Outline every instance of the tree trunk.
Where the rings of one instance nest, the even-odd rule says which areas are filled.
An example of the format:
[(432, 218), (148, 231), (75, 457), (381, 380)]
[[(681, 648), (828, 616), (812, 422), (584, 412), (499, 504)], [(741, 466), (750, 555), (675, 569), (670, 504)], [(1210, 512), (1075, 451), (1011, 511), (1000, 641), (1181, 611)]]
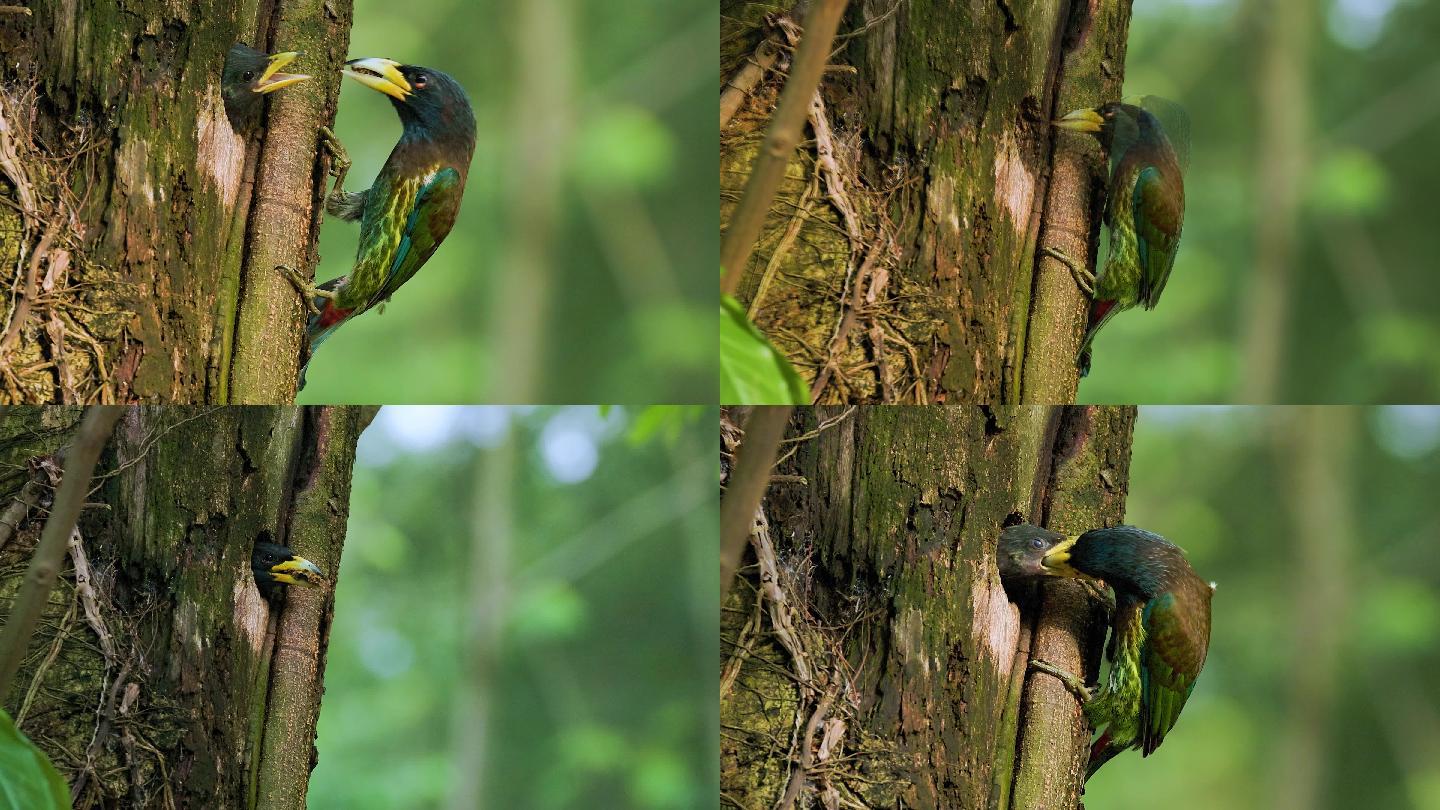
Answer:
[[(817, 402), (1072, 402), (1078, 380), (1074, 361), (1084, 324), (1085, 303), (1063, 263), (1036, 260), (1039, 246), (1060, 247), (1073, 256), (1094, 256), (1097, 244), (1102, 166), (1098, 147), (1079, 137), (1057, 140), (1049, 123), (1057, 113), (1119, 97), (1130, 3), (962, 2), (957, 0), (868, 0), (852, 3), (834, 67), (811, 109), (812, 142), (799, 150), (739, 290), (755, 321), (811, 382)], [(775, 18), (771, 3), (727, 2), (722, 10), (722, 67), (728, 123), (722, 123), (721, 175), (723, 228), (754, 159), (784, 76), (764, 74), (777, 48), (794, 42), (799, 14)]]
[[(81, 519), (67, 569), (54, 591), (13, 690), (0, 698), (24, 731), (54, 762), (71, 786), (76, 806), (267, 808), (302, 808), (310, 769), (331, 607), (330, 590), (291, 587), (270, 603), (259, 595), (249, 566), (256, 540), (284, 543), (336, 576), (343, 541), (355, 444), (374, 410), (355, 408), (175, 408), (131, 409), (122, 418), (97, 471), (97, 486)], [(65, 443), (81, 412), (73, 408), (12, 408), (0, 422), (0, 491), (7, 508), (30, 480), (40, 481), (39, 497), (8, 542), (0, 542), (0, 593), (7, 607), (41, 528), (48, 489), (44, 461)]]
[[(21, 291), (5, 315), (0, 354), (0, 402), (292, 402), (302, 333), (302, 301), (275, 264), (305, 269), (315, 265), (323, 174), (317, 161), (317, 127), (332, 122), (351, 17), (350, 0), (212, 0), (166, 5), (109, 0), (81, 5), (72, 2), (34, 4), (31, 14), (0, 13), (0, 117), (0, 193), (15, 205), (0, 205), (0, 283)], [(291, 68), (315, 78), (274, 94), (262, 131), (248, 138), (232, 129), (221, 98), (220, 78), (227, 51), (238, 40), (267, 51), (304, 50), (305, 56)]]
[[(722, 800), (739, 808), (809, 806), (806, 795), (818, 797), (820, 805), (923, 808), (1074, 808), (1082, 782), (1089, 734), (1077, 702), (1053, 677), (1024, 678), (1030, 654), (1094, 676), (1103, 635), (1096, 606), (1073, 581), (1025, 585), (1008, 595), (994, 566), (993, 551), (1001, 527), (1025, 519), (1069, 533), (1122, 519), (1134, 408), (866, 408), (800, 410), (792, 423), (791, 458), (782, 463), (758, 518), (751, 551), (722, 611)], [(738, 429), (722, 420), (724, 448), (733, 448)]]

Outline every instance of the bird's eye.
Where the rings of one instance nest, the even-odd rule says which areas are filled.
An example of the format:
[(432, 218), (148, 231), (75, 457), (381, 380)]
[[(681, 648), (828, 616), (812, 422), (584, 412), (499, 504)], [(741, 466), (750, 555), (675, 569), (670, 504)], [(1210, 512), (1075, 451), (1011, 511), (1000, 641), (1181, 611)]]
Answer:
[(1041, 538), (1037, 537), (1032, 539), (1031, 543), (1031, 547), (1037, 550), (1045, 549), (1045, 541)]
[(428, 77), (424, 74), (418, 74), (415, 78), (412, 84), (417, 89), (423, 89), (426, 85), (428, 81)]
[(245, 71), (242, 75), (242, 80), (246, 82), (252, 81), (255, 75), (253, 71)]

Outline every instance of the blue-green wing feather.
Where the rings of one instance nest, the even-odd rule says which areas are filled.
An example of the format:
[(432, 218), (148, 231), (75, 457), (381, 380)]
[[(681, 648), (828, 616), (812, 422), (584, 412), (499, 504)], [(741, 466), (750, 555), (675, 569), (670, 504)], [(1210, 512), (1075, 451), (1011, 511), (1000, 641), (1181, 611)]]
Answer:
[(1168, 178), (1154, 165), (1143, 168), (1138, 174), (1133, 193), (1133, 214), (1140, 271), (1138, 300), (1149, 310), (1155, 307), (1170, 276), (1178, 246), (1183, 219), (1183, 191), (1178, 189), (1179, 177)]
[(1195, 616), (1187, 616), (1197, 608), (1186, 591), (1159, 594), (1145, 605), (1142, 618), (1146, 631), (1146, 640), (1141, 660), (1142, 690), (1140, 728), (1140, 744), (1146, 756), (1155, 750), (1175, 723), (1194, 687), (1205, 658), (1209, 633), (1208, 610), (1203, 623)]

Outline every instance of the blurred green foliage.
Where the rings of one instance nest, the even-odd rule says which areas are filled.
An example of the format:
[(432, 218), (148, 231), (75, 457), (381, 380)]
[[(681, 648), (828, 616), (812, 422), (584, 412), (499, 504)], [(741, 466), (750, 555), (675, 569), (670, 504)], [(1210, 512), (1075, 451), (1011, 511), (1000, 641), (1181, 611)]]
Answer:
[[(1333, 408), (1317, 445), (1338, 441), (1336, 463), (1318, 474), (1334, 485), (1355, 523), (1332, 547), (1303, 531), (1296, 510), (1333, 514), (1335, 504), (1319, 502), (1306, 488), (1316, 473), (1295, 450), (1296, 432), (1310, 429), (1299, 408), (1142, 407), (1134, 438), (1126, 521), (1160, 532), (1183, 547), (1200, 576), (1217, 582), (1209, 657), (1197, 687), (1174, 730), (1148, 759), (1130, 751), (1109, 762), (1086, 787), (1087, 808), (1281, 808), (1296, 790), (1294, 764), (1313, 750), (1312, 767), (1300, 778), (1317, 780), (1319, 808), (1440, 808), (1440, 572), (1434, 564), (1440, 522), (1432, 508), (1440, 482), (1440, 407)], [(1314, 583), (1301, 574), (1319, 554), (1340, 585), (1327, 603), (1328, 618), (1305, 614), (1302, 605)], [(1330, 662), (1305, 656), (1318, 636), (1336, 646)], [(1329, 698), (1313, 703), (1299, 679), (1330, 684)], [(1311, 729), (1298, 739), (1290, 731)]]
[(1276, 18), (1273, 3), (1233, 0), (1148, 0), (1134, 4), (1126, 61), (1125, 94), (1154, 93), (1180, 102), (1192, 117), (1192, 161), (1186, 178), (1187, 208), (1180, 250), (1164, 298), (1155, 313), (1125, 312), (1097, 337), (1092, 374), (1081, 382), (1078, 397), (1085, 402), (1173, 403), (1238, 401), (1249, 374), (1245, 346), (1251, 321), (1280, 318), (1283, 334), (1275, 388), (1275, 401), (1353, 403), (1440, 401), (1440, 276), (1427, 220), (1440, 174), (1433, 147), (1440, 139), (1440, 65), (1434, 43), (1440, 39), (1440, 3), (1409, 0), (1328, 0), (1312, 3), (1303, 68), (1305, 151), (1292, 157), (1303, 163), (1296, 248), (1285, 291), (1286, 312), (1253, 312), (1255, 271), (1263, 173), (1259, 164), (1259, 92), (1265, 69), (1268, 28)]
[[(719, 27), (714, 5), (703, 0), (591, 0), (555, 3), (561, 14), (538, 30), (522, 23), (526, 6), (501, 0), (419, 0), (403, 3), (355, 0), (350, 56), (382, 56), (443, 70), (462, 82), (475, 108), (480, 135), (458, 224), (436, 254), (385, 308), (348, 323), (316, 353), (300, 403), (632, 402), (712, 402), (716, 391), (715, 327), (711, 311), (718, 240), (713, 218), (715, 177), (718, 131), (714, 124), (714, 56)], [(353, 190), (365, 187), (389, 154), (401, 130), (388, 98), (345, 80), (335, 129), (355, 162), (346, 184)], [(509, 273), (524, 272), (542, 304), (532, 327), (541, 353), (528, 394), (514, 383), (534, 341), (502, 324), (504, 314), (518, 306)], [(349, 272), (356, 250), (358, 226), (330, 218), (323, 229), (317, 278), (324, 280)], [(516, 199), (534, 191), (536, 162), (558, 173), (547, 225), (517, 209)], [(539, 82), (563, 99), (560, 110), (532, 110)], [(535, 64), (546, 59), (560, 75), (541, 78)], [(535, 132), (551, 120), (566, 122), (561, 133)]]
[[(309, 807), (398, 808), (461, 807), (460, 785), (478, 780), (482, 807), (683, 809), (707, 804), (718, 792), (718, 729), (713, 677), (720, 663), (714, 628), (718, 625), (718, 505), (715, 499), (716, 408), (658, 406), (647, 408), (384, 408), (362, 439), (354, 480), (349, 527), (338, 579)], [(503, 516), (483, 512), (486, 476), (505, 475)], [(491, 529), (509, 523), (508, 539)]]

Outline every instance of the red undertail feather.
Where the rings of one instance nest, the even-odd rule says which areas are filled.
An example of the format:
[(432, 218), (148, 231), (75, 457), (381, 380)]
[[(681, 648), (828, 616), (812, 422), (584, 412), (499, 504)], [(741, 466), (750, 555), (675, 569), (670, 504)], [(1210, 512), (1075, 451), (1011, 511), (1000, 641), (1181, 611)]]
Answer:
[(347, 318), (353, 313), (354, 309), (342, 309), (336, 306), (333, 301), (327, 299), (325, 304), (318, 318), (317, 327), (322, 330), (338, 324)]
[(1092, 304), (1090, 313), (1089, 324), (1092, 326), (1102, 321), (1105, 317), (1115, 305), (1115, 301), (1096, 300)]
[(1104, 752), (1110, 741), (1111, 737), (1108, 728), (1092, 745), (1090, 757), (1091, 762), (1098, 760)]

